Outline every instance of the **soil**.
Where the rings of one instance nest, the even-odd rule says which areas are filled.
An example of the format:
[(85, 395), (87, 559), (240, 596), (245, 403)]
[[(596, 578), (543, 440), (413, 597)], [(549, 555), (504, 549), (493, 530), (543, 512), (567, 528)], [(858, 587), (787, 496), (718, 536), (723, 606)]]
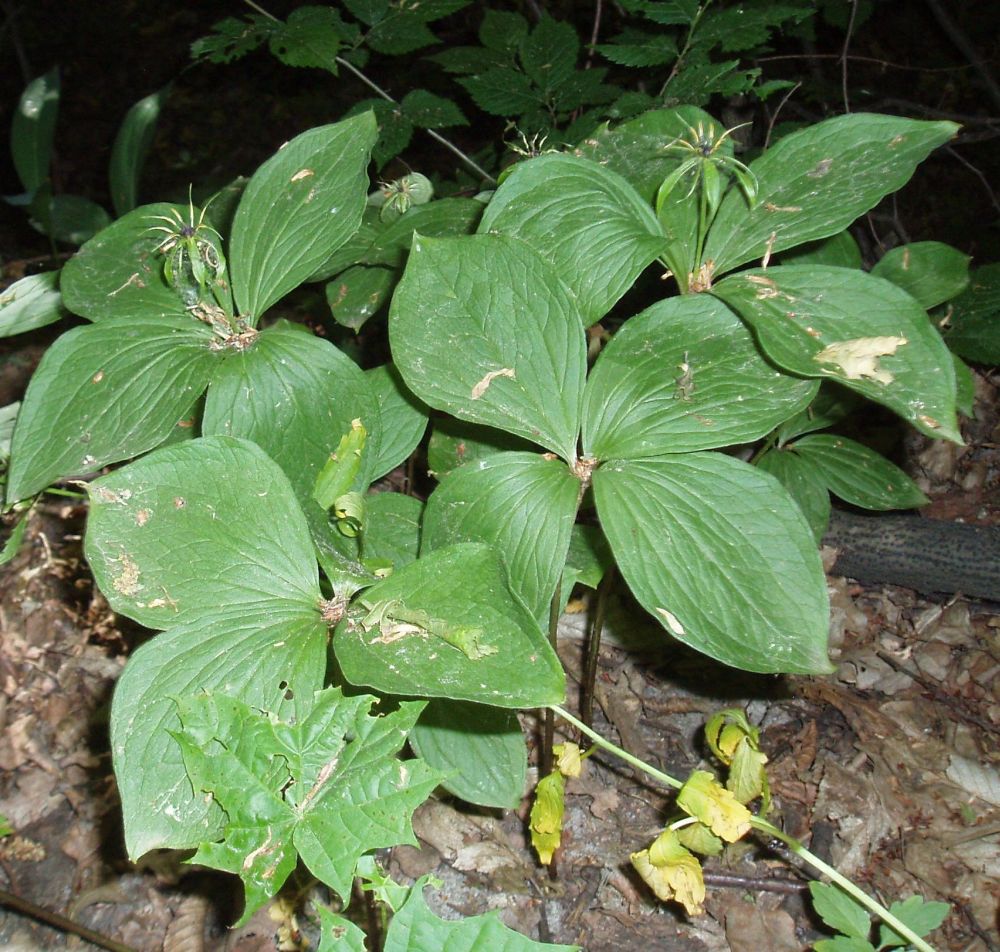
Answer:
[[(996, 952), (1000, 947), (1000, 607), (963, 598), (931, 599), (901, 588), (869, 587), (831, 576), (831, 644), (838, 671), (828, 678), (766, 678), (734, 673), (670, 643), (625, 600), (617, 602), (600, 656), (594, 725), (611, 740), (677, 777), (713, 765), (701, 735), (705, 719), (720, 708), (742, 707), (761, 731), (775, 805), (772, 819), (886, 902), (917, 893), (953, 906), (935, 946), (955, 952)], [(107, 739), (107, 710), (114, 683), (129, 653), (149, 635), (113, 613), (94, 586), (82, 554), (83, 507), (53, 498), (34, 513), (21, 552), (0, 574), (0, 811), (14, 831), (0, 840), (0, 889), (71, 919), (134, 950), (298, 950), (312, 938), (310, 888), (270, 905), (240, 930), (229, 929), (241, 902), (234, 881), (159, 853), (133, 865), (125, 857)], [(603, 950), (659, 949), (673, 952), (800, 952), (822, 935), (804, 898), (807, 874), (776, 846), (757, 839), (738, 844), (707, 864), (706, 916), (688, 919), (676, 906), (657, 903), (633, 873), (627, 856), (651, 843), (670, 815), (670, 797), (599, 753), (567, 788), (566, 829), (554, 872), (537, 865), (526, 843), (527, 799), (519, 812), (473, 810), (440, 794), (418, 810), (413, 823), (421, 847), (399, 847), (381, 858), (400, 881), (431, 873), (443, 884), (426, 898), (446, 918), (497, 909), (503, 921), (531, 937)], [(124, 27), (146, 7), (119, 1), (116, 16), (82, 12), (92, 5), (37, 0), (38, 17), (22, 23), (22, 43), (33, 56), (31, 76), (61, 61), (66, 105), (56, 136), (64, 190), (100, 198), (115, 123), (131, 102), (175, 77), (184, 65), (186, 44), (222, 16), (240, 12), (228, 4), (173, 5), (139, 33)], [(933, 63), (951, 71), (943, 78), (879, 72), (859, 85), (972, 117), (964, 163), (936, 157), (900, 200), (871, 220), (876, 246), (932, 236), (993, 258), (997, 245), (996, 199), (988, 186), (998, 156), (974, 149), (997, 131), (973, 100), (976, 88), (960, 58), (932, 28), (901, 38), (896, 27), (929, 17), (921, 3), (869, 23), (853, 51), (887, 60)], [(183, 75), (157, 138), (147, 179), (157, 198), (186, 194), (187, 181), (219, 180), (250, 170), (292, 133), (341, 113), (295, 71), (273, 68), (263, 55), (231, 69), (196, 67)], [(1000, 465), (997, 390), (988, 375), (978, 374), (977, 419), (966, 424), (967, 448), (911, 440), (904, 461), (932, 499), (930, 514), (1000, 524)], [(24, 950), (96, 947), (0, 903), (0, 949)], [(8, 282), (22, 275), (47, 248), (14, 211), (0, 205), (0, 246)], [(17, 399), (50, 334), (12, 341), (0, 354), (0, 406)], [(560, 648), (575, 701), (589, 604), (562, 618)], [(3, 129), (20, 88), (20, 76), (3, 79)], [(964, 24), (989, 60), (991, 31)], [(523, 725), (536, 759), (538, 724), (526, 714)], [(839, 81), (834, 59), (818, 62), (830, 84)], [(4, 193), (17, 191), (9, 170), (3, 172)], [(81, 62), (74, 50), (82, 45), (94, 59)], [(65, 30), (45, 32), (57, 16)]]

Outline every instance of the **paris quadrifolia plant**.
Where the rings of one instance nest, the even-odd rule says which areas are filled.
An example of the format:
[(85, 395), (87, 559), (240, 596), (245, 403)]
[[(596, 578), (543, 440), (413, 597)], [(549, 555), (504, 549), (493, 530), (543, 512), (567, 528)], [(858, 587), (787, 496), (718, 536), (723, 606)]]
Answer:
[[(599, 129), (575, 146), (519, 161), (491, 194), (432, 200), (416, 177), (371, 200), (368, 167), (378, 131), (371, 112), (307, 131), (283, 146), (244, 184), (207, 208), (160, 203), (135, 208), (91, 238), (60, 272), (59, 304), (84, 320), (52, 344), (29, 385), (11, 439), (5, 500), (23, 506), (56, 484), (84, 485), (90, 501), (85, 556), (112, 608), (158, 633), (131, 655), (114, 693), (110, 732), (130, 857), (163, 848), (195, 850), (194, 861), (239, 875), (247, 891), (244, 919), (274, 896), (300, 861), (346, 905), (360, 874), (396, 912), (384, 947), (400, 951), (418, 920), (441, 946), (450, 935), (482, 935), (480, 948), (541, 948), (489, 918), (443, 923), (423, 905), (423, 880), (410, 891), (388, 887), (370, 860), (374, 850), (414, 841), (410, 815), (439, 785), (470, 804), (514, 808), (524, 796), (527, 755), (517, 711), (545, 707), (565, 719), (566, 680), (549, 629), (575, 584), (595, 586), (613, 569), (663, 635), (732, 668), (768, 673), (828, 674), (826, 582), (815, 545), (824, 520), (815, 496), (832, 490), (870, 508), (906, 507), (922, 497), (904, 474), (869, 450), (810, 432), (831, 422), (834, 394), (879, 402), (929, 437), (958, 442), (955, 364), (921, 302), (892, 278), (829, 262), (850, 223), (908, 180), (917, 164), (956, 133), (954, 124), (854, 113), (788, 134), (747, 165), (732, 157), (732, 135), (699, 108), (679, 105)], [(753, 829), (817, 864), (770, 819), (758, 736), (739, 714), (709, 725), (711, 747), (731, 772), (727, 788), (702, 770), (678, 786), (680, 818), (632, 861), (656, 892), (698, 912), (702, 890), (695, 852), (710, 853)], [(274, 307), (303, 283), (319, 283), (336, 309), (358, 279), (387, 309), (391, 362), (364, 370), (331, 342), (279, 317)], [(420, 445), (434, 410), (427, 457), (439, 483), (426, 501), (372, 487)], [(908, 923), (818, 867), (917, 949), (929, 948)], [(324, 912), (325, 949), (353, 925)], [(29, 309), (30, 294), (15, 290), (7, 307)], [(611, 338), (591, 362), (587, 340)], [(558, 824), (539, 818), (550, 846)], [(542, 797), (561, 804), (556, 779)]]

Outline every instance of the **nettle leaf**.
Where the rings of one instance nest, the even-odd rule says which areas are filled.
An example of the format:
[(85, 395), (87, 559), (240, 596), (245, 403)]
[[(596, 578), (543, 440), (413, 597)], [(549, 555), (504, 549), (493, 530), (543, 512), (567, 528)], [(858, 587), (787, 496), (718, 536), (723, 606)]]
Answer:
[(40, 187), (48, 178), (60, 93), (60, 79), (58, 69), (53, 69), (29, 82), (22, 93), (11, 126), (11, 151), (16, 172), (26, 192), (31, 193)]
[(199, 212), (184, 205), (159, 203), (139, 207), (120, 218), (84, 244), (62, 269), (60, 288), (66, 308), (94, 322), (117, 317), (128, 317), (138, 324), (146, 321), (148, 316), (185, 315), (184, 305), (176, 290), (168, 285), (163, 274), (163, 255), (155, 250), (167, 236), (155, 228), (167, 225), (160, 217), (187, 223), (192, 215), (197, 224)]
[(521, 63), (526, 73), (536, 86), (544, 90), (550, 90), (564, 82), (573, 74), (579, 51), (579, 40), (575, 30), (570, 24), (556, 20), (544, 14), (536, 26), (521, 42), (519, 52)]
[(818, 388), (817, 382), (793, 377), (775, 370), (763, 358), (748, 328), (722, 302), (703, 294), (666, 299), (627, 321), (599, 356), (588, 380), (584, 403), (583, 443), (585, 454), (599, 459), (644, 457), (719, 447), (756, 440), (809, 403)]
[(423, 402), (468, 421), (493, 426), (538, 443), (570, 460), (574, 458), (586, 362), (584, 329), (574, 301), (554, 270), (522, 241), (500, 236), (482, 235), (451, 239), (426, 239), (416, 235), (409, 262), (390, 307), (389, 332), (394, 359), (407, 385)]
[(482, 542), (497, 547), (508, 569), (511, 588), (520, 597), (541, 626), (547, 622), (550, 604), (565, 563), (581, 485), (562, 461), (545, 458), (537, 454), (506, 452), (466, 465), (449, 474), (428, 499), (423, 526), (423, 552), (433, 551), (458, 542)]
[(973, 271), (969, 288), (951, 302), (948, 320), (942, 321), (948, 346), (956, 353), (970, 362), (991, 365), (1000, 365), (1000, 263), (986, 265)]
[(532, 615), (510, 591), (504, 567), (495, 551), (486, 545), (460, 544), (432, 552), (361, 593), (350, 613), (335, 630), (334, 652), (348, 682), (393, 694), (466, 700), (507, 708), (529, 708), (560, 702), (566, 688), (561, 664)]
[(376, 698), (369, 696), (344, 697), (338, 688), (316, 692), (312, 709), (294, 721), (275, 721), (270, 715), (225, 694), (200, 694), (178, 702), (183, 729), (175, 734), (194, 788), (209, 792), (227, 813), (223, 841), (203, 843), (191, 861), (236, 874), (243, 880), (247, 900), (238, 926), (275, 895), (296, 866), (297, 853), (314, 876), (334, 889), (344, 901), (349, 900), (356, 863), (365, 852), (404, 843), (417, 845), (410, 822), (413, 810), (428, 797), (441, 778), (422, 760), (399, 761), (396, 756), (424, 705), (420, 702), (401, 702), (397, 710), (378, 717), (368, 714)]
[(386, 936), (384, 952), (439, 952), (444, 949), (454, 952), (477, 952), (482, 949), (491, 952), (580, 952), (580, 946), (568, 946), (537, 942), (517, 933), (501, 923), (495, 911), (479, 916), (467, 917), (457, 921), (446, 921), (434, 914), (427, 906), (422, 894), (426, 882), (420, 879), (412, 889), (408, 899), (392, 918)]
[(529, 24), (525, 17), (516, 12), (486, 9), (478, 33), (479, 40), (486, 49), (515, 55), (529, 31)]
[(887, 252), (872, 269), (872, 274), (890, 281), (902, 288), (912, 296), (927, 310), (957, 296), (968, 286), (970, 257), (957, 249), (941, 242), (917, 242), (894, 248)]
[(58, 287), (60, 274), (58, 270), (29, 276), (19, 279), (0, 293), (0, 337), (11, 336), (46, 326), (61, 319), (66, 312)]
[(353, 361), (327, 341), (313, 336), (300, 326), (281, 321), (263, 331), (248, 349), (232, 354), (214, 375), (208, 391), (202, 425), (202, 433), (242, 437), (258, 443), (285, 471), (301, 503), (311, 500), (316, 477), (355, 419), (360, 419), (369, 434), (357, 488), (366, 488), (372, 479), (381, 426), (376, 398), (365, 375)]
[(765, 453), (756, 463), (758, 468), (777, 478), (801, 510), (812, 530), (816, 543), (820, 544), (829, 524), (831, 509), (830, 495), (826, 481), (812, 462), (788, 450), (775, 448)]
[(358, 229), (366, 199), (366, 169), (376, 137), (375, 118), (368, 113), (333, 124), (315, 128), (292, 139), (258, 169), (247, 185), (233, 222), (229, 261), (234, 294), (240, 313), (254, 324), (268, 307), (316, 272), (321, 264)]
[(947, 121), (929, 122), (882, 115), (855, 113), (834, 117), (785, 136), (749, 166), (760, 184), (755, 208), (750, 209), (741, 190), (733, 188), (724, 199), (708, 236), (703, 260), (713, 260), (715, 273), (721, 274), (751, 260), (810, 241), (834, 235), (908, 181), (917, 165), (935, 149), (954, 136), (959, 126)]
[(429, 474), (439, 480), (455, 469), (471, 461), (485, 458), (507, 451), (531, 452), (533, 448), (531, 443), (498, 429), (469, 423), (450, 417), (442, 417), (434, 421), (427, 449)]
[(208, 437), (165, 448), (90, 484), (90, 511), (84, 551), (95, 578), (114, 609), (147, 626), (171, 629), (140, 648), (130, 659), (118, 683), (111, 713), (112, 748), (122, 800), (128, 850), (133, 858), (158, 847), (188, 848), (221, 832), (222, 812), (191, 789), (178, 748), (167, 732), (180, 727), (173, 698), (204, 690), (219, 690), (281, 716), (304, 714), (313, 692), (321, 687), (325, 668), (327, 628), (318, 611), (320, 593), (312, 541), (286, 476), (254, 443), (222, 437)]
[(269, 49), (275, 57), (287, 66), (321, 68), (337, 74), (338, 70), (336, 58), (348, 37), (348, 33), (357, 33), (356, 27), (349, 31), (338, 11), (328, 7), (304, 6), (292, 11), (286, 23), (279, 25), (269, 39)]
[(810, 434), (788, 444), (788, 448), (810, 463), (821, 475), (830, 491), (851, 504), (873, 510), (905, 509), (926, 505), (929, 501), (910, 477), (896, 466), (870, 448), (845, 437), (828, 434)]
[(460, 78), (458, 81), (469, 93), (478, 107), (488, 113), (501, 116), (519, 115), (539, 109), (543, 103), (542, 95), (525, 74), (516, 69), (508, 67), (492, 67), (476, 75)]
[(409, 741), (415, 753), (443, 776), (442, 786), (451, 793), (470, 803), (504, 809), (517, 809), (526, 789), (527, 751), (522, 730), (516, 714), (512, 711), (465, 702), (439, 699), (430, 701), (409, 736)]
[(673, 635), (692, 648), (740, 669), (760, 672), (825, 673), (831, 670), (826, 651), (828, 607), (825, 579), (811, 531), (798, 508), (775, 479), (738, 460), (716, 453), (694, 453), (654, 459), (606, 462), (593, 473), (593, 487), (600, 521), (623, 575), (639, 602)]
[(407, 387), (394, 364), (388, 363), (364, 372), (378, 405), (381, 428), (380, 438), (376, 440), (377, 452), (371, 461), (372, 471), (371, 480), (375, 481), (406, 461), (420, 443), (428, 424), (428, 409)]
[(662, 181), (688, 157), (683, 152), (664, 148), (682, 137), (690, 137), (690, 129), (701, 123), (703, 127), (717, 122), (708, 114), (696, 106), (683, 105), (670, 109), (652, 110), (612, 128), (606, 123), (577, 145), (573, 154), (591, 159), (624, 177), (647, 204), (652, 205)]
[(617, 174), (587, 159), (552, 153), (518, 164), (495, 192), (480, 221), (479, 232), (514, 236), (525, 241), (552, 265), (576, 295), (584, 325), (591, 325), (606, 314), (664, 247), (661, 229), (649, 205)]
[(786, 371), (812, 377), (827, 377), (893, 410), (929, 436), (961, 442), (955, 415), (955, 374), (948, 350), (916, 300), (893, 284), (865, 273), (839, 268), (791, 265), (741, 272), (713, 286), (711, 293), (723, 300), (751, 325), (766, 355)]
[(54, 480), (76, 474), (91, 473), (105, 465), (139, 455), (163, 443), (200, 397), (220, 359), (209, 347), (213, 335), (209, 328), (191, 318), (142, 315), (141, 319), (118, 317), (74, 329), (59, 337), (46, 352), (29, 385), (14, 432), (6, 493), (9, 503), (38, 492)]
[(400, 104), (405, 115), (417, 128), (432, 129), (469, 125), (468, 121), (460, 109), (453, 101), (421, 89), (416, 89), (409, 92), (402, 100)]
[(169, 92), (168, 87), (141, 99), (129, 109), (116, 136), (109, 164), (110, 192), (116, 216), (120, 217), (133, 210), (137, 206), (139, 179), (154, 137), (159, 114)]

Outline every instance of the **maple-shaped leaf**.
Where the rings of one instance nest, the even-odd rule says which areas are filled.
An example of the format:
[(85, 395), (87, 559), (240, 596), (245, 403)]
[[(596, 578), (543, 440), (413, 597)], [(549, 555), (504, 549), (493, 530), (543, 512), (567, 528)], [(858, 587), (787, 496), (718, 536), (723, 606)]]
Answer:
[(425, 702), (402, 702), (394, 713), (372, 717), (368, 713), (376, 698), (366, 695), (346, 697), (335, 687), (317, 692), (311, 712), (296, 723), (284, 723), (227, 695), (206, 693), (177, 700), (182, 729), (174, 734), (182, 749), (185, 766), (195, 790), (209, 792), (228, 814), (222, 841), (202, 844), (191, 861), (237, 874), (245, 884), (246, 902), (241, 924), (274, 895), (294, 869), (298, 854), (312, 873), (347, 900), (358, 859), (368, 851), (402, 843), (417, 844), (411, 827), (411, 814), (442, 779), (422, 760), (396, 759)]

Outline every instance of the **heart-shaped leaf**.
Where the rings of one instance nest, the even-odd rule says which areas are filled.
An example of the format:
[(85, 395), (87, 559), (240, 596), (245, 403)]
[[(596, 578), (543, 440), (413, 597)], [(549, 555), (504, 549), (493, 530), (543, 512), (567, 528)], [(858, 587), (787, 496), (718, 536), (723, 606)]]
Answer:
[(350, 119), (307, 131), (286, 144), (259, 168), (247, 185), (233, 222), (230, 255), (233, 291), (240, 312), (254, 325), (266, 309), (316, 272), (324, 261), (358, 229), (367, 196), (366, 171), (376, 134), (374, 117), (368, 112)]
[(798, 508), (774, 478), (734, 458), (711, 452), (662, 457), (648, 460), (608, 461), (593, 473), (593, 487), (600, 520), (623, 575), (639, 602), (670, 632), (687, 645), (739, 669), (761, 672), (825, 673), (831, 670), (827, 655), (828, 604), (825, 579), (811, 531)]
[(480, 221), (478, 232), (515, 236), (525, 241), (552, 265), (575, 294), (583, 321), (588, 326), (604, 316), (662, 250), (665, 243), (657, 220), (650, 207), (621, 176), (587, 159), (552, 152), (518, 164), (495, 192)]
[(505, 452), (457, 469), (446, 477), (428, 500), (423, 525), (423, 552), (427, 552), (460, 542), (480, 542), (495, 546), (502, 555), (508, 569), (511, 586), (542, 626), (547, 621), (550, 603), (565, 563), (581, 485), (562, 461), (545, 458), (537, 454)]
[(213, 332), (192, 318), (143, 315), (141, 319), (117, 317), (66, 332), (48, 349), (32, 379), (20, 411), (13, 438), (6, 496), (12, 502), (38, 492), (55, 479), (94, 471), (106, 464), (134, 457), (163, 443), (201, 395), (220, 357), (209, 348)]
[(950, 353), (918, 303), (894, 284), (865, 273), (840, 268), (793, 265), (749, 270), (721, 281), (711, 290), (752, 326), (766, 354), (784, 370), (810, 377), (829, 377), (868, 398), (888, 407), (928, 435), (961, 442), (955, 414), (955, 376)]
[(413, 251), (390, 308), (390, 338), (395, 362), (409, 388), (427, 404), (471, 422), (497, 427), (542, 445), (569, 460), (574, 459), (586, 362), (584, 330), (573, 299), (550, 266), (524, 242), (504, 236), (481, 235), (454, 239), (414, 239)]
[(764, 360), (749, 330), (727, 306), (703, 293), (664, 300), (627, 321), (602, 352), (588, 379), (584, 404), (583, 442), (585, 454), (599, 459), (644, 457), (719, 447), (758, 439), (807, 404), (817, 389), (817, 383), (783, 374)]
[(337, 627), (333, 648), (345, 678), (352, 684), (370, 686), (385, 693), (466, 700), (509, 708), (529, 708), (560, 702), (566, 689), (560, 661), (530, 613), (510, 591), (503, 566), (494, 550), (486, 545), (462, 544), (435, 551), (398, 571), (360, 594), (351, 612)]

